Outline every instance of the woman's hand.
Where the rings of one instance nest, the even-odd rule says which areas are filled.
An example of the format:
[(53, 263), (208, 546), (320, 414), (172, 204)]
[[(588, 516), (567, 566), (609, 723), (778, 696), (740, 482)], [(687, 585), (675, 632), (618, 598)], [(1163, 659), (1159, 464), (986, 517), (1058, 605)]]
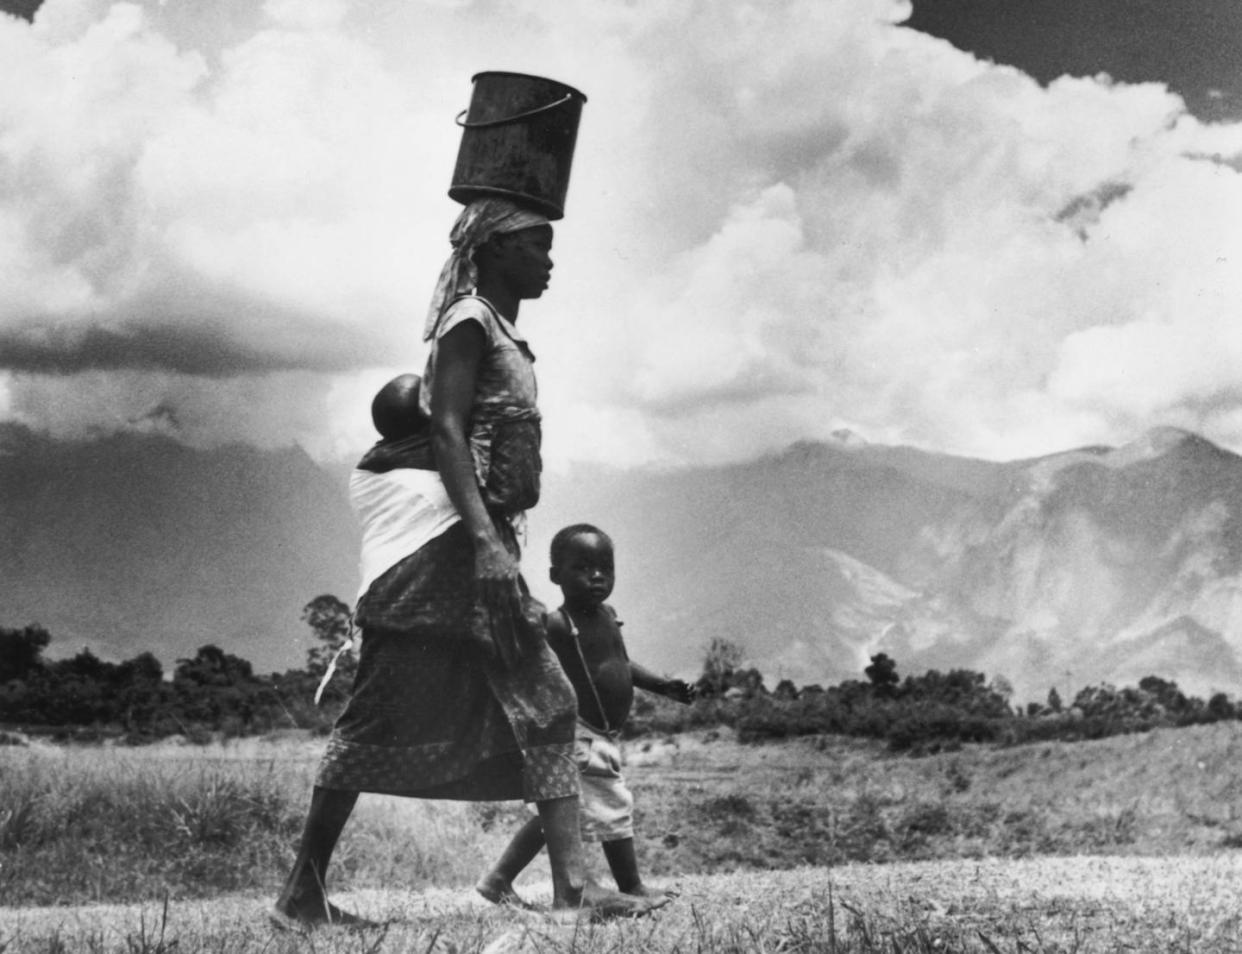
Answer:
[(495, 610), (510, 610), (518, 614), (521, 610), (521, 595), (518, 583), (519, 566), (516, 561), (498, 538), (491, 538), (477, 542), (475, 550), (475, 578), (480, 600)]

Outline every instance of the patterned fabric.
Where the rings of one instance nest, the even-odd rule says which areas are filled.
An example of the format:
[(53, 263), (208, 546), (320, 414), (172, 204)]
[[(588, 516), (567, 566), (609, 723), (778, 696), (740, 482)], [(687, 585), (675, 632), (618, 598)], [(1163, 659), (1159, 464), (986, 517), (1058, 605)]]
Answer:
[(536, 506), (540, 497), (541, 443), (541, 425), (538, 418), (513, 416), (496, 421), (491, 438), (486, 479), (482, 486), (483, 501), (489, 509), (509, 514), (521, 513)]
[(469, 321), (477, 322), (485, 334), (485, 345), (476, 376), (475, 393), (471, 409), (469, 443), (478, 483), (489, 506), (511, 516), (533, 507), (539, 497), (541, 462), (539, 449), (540, 417), (537, 407), (537, 386), (533, 368), (534, 356), (514, 325), (497, 312), (485, 299), (470, 296), (452, 302), (437, 328), (424, 375), (420, 399), (425, 413), (431, 415), (430, 399), (434, 389), (439, 340), (456, 326)]
[(359, 565), (360, 583), (357, 600), (364, 598), (374, 582), (400, 562), (459, 521), (460, 516), (449, 498), (440, 475), (436, 471), (413, 468), (395, 468), (376, 473), (359, 466), (351, 472), (349, 483), (349, 500), (362, 528)]
[(399, 631), (364, 628), (358, 671), (351, 699), (335, 725), (315, 783), (327, 788), (431, 798), (490, 800), (524, 798), (530, 802), (578, 794), (578, 772), (574, 757), (575, 696), (554, 655), (543, 642), (509, 668), (482, 657), (476, 643), (462, 632), (430, 635), (426, 629)]
[[(479, 657), (503, 665), (512, 665), (516, 658), (545, 647), (545, 607), (531, 596), (523, 578), (517, 579), (523, 596), (523, 614), (518, 618), (496, 611), (477, 598), (474, 570), (474, 552), (464, 525), (459, 521), (381, 575), (358, 602), (354, 620), (360, 628), (407, 634), (428, 641), (470, 642)], [(495, 520), (495, 528), (515, 561), (521, 556), (512, 525), (507, 521)]]
[(619, 743), (614, 737), (599, 731), (579, 721), (575, 752), (581, 784), (580, 821), (583, 840), (606, 842), (633, 837), (633, 798), (621, 773), (622, 759)]

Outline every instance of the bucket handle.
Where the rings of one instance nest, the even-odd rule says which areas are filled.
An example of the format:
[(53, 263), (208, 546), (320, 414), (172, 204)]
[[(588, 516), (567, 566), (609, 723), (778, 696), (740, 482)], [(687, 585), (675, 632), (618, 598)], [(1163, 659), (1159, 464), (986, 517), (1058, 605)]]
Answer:
[(570, 101), (573, 97), (573, 93), (567, 93), (561, 98), (551, 103), (511, 116), (492, 120), (469, 122), (462, 120), (468, 110), (462, 110), (455, 119), (456, 124), (461, 127), (470, 129), (496, 126), (518, 121), (559, 107)]

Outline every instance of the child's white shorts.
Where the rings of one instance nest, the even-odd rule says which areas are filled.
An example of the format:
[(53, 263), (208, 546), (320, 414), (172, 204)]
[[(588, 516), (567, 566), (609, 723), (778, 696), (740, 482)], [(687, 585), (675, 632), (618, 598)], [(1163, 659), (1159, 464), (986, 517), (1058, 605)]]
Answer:
[(579, 721), (576, 736), (576, 759), (580, 775), (581, 789), (580, 811), (582, 836), (585, 841), (605, 842), (633, 837), (633, 798), (621, 774), (621, 752), (617, 742)]

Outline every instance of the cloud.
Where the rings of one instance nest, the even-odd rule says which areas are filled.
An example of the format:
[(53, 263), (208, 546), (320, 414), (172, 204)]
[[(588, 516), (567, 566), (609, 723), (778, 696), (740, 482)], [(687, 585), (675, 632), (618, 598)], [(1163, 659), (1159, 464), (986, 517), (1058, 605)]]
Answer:
[(22, 80), (0, 90), (0, 368), (7, 372), (0, 412), (55, 431), (158, 426), (189, 440), (298, 441), (324, 455), (352, 455), (372, 440), (364, 412), (370, 391), (396, 372), (422, 366), (419, 325), (456, 208), (445, 196), (472, 72), (503, 68), (562, 78), (588, 93), (552, 291), (521, 313), (537, 353), (550, 461), (675, 462), (736, 459), (846, 427), (872, 438), (1003, 458), (1131, 437), (1134, 429), (1168, 420), (1242, 449), (1242, 399), (1233, 378), (1237, 314), (1242, 127), (1198, 123), (1161, 84), (1119, 85), (1104, 77), (1064, 77), (1047, 85), (900, 26), (910, 7), (891, 0), (783, 0), (766, 4), (614, 3), (551, 6), (531, 0), (356, 6), (337, 1), (189, 4), (48, 0), (33, 26), (0, 21), (0, 61)]
[[(192, 326), (201, 320), (235, 330), (253, 350), (280, 349), (285, 327), (277, 323), (267, 341), (249, 307), (213, 312), (211, 289), (223, 286), (238, 305), (300, 314), (307, 323), (336, 325), (344, 332), (386, 328), (393, 305), (409, 293), (403, 261), (416, 247), (407, 221), (391, 212), (407, 198), (408, 171), (399, 166), (417, 132), (402, 117), (402, 87), (364, 46), (337, 33), (332, 4), (269, 4), (280, 18), (235, 47), (218, 52), (219, 68), (209, 71), (205, 55), (180, 50), (152, 30), (141, 6), (116, 3), (79, 34), (53, 43), (39, 30), (5, 23), (6, 45), (24, 81), (4, 105), (2, 218), (6, 272), (20, 278), (3, 292), (3, 323), (82, 323), (106, 328), (123, 325), (137, 313), (176, 299), (159, 320), (169, 325)], [(49, 17), (73, 4), (49, 2)]]
[[(750, 47), (712, 48), (714, 60), (686, 63), (705, 95), (692, 110), (720, 117), (716, 125), (696, 129), (695, 154), (728, 165), (731, 188), (693, 198), (711, 207), (717, 230), (671, 258), (677, 277), (647, 309), (646, 346), (637, 349), (629, 396), (652, 411), (651, 424), (676, 457), (741, 456), (772, 448), (792, 433), (821, 438), (843, 425), (877, 438), (992, 456), (1025, 455), (1096, 440), (1121, 440), (1153, 422), (1140, 412), (1175, 415), (1227, 442), (1240, 436), (1221, 427), (1226, 390), (1205, 405), (1193, 387), (1204, 363), (1225, 370), (1209, 345), (1240, 291), (1220, 264), (1237, 257), (1236, 174), (1195, 157), (1197, 149), (1239, 154), (1242, 129), (1202, 126), (1183, 114), (1181, 102), (1157, 85), (1119, 86), (1104, 78), (1058, 80), (1045, 89), (1013, 69), (978, 63), (926, 38), (861, 23), (851, 30), (803, 22), (790, 54), (760, 68)], [(1174, 350), (1186, 370), (1151, 378), (1138, 354), (1112, 351), (1108, 358), (1132, 361), (1146, 388), (1160, 389), (1162, 401), (1127, 408), (1116, 388), (1093, 390), (1093, 361), (1078, 359), (1073, 387), (1061, 366), (1076, 335), (1126, 324), (1154, 307), (1172, 334), (1190, 333), (1194, 344)], [(829, 95), (801, 91), (816, 66), (841, 62)], [(790, 27), (787, 5), (755, 32)], [(742, 121), (752, 102), (765, 120)], [(799, 41), (814, 50), (801, 70)]]

